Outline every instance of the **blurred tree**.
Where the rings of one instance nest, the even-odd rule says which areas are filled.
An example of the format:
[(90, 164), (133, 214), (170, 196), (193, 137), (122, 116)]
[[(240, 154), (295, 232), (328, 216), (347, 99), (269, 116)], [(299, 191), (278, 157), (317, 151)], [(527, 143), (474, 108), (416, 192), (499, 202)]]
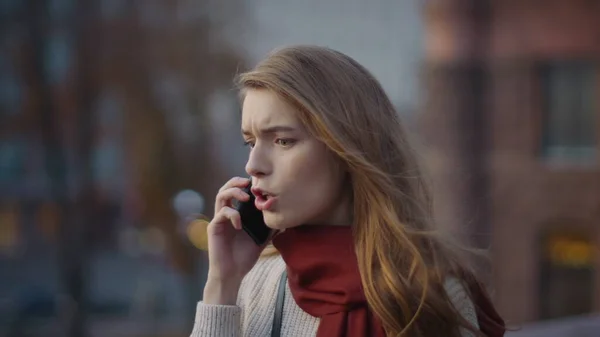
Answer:
[[(135, 2), (130, 0), (114, 1), (81, 1), (70, 3), (71, 8), (54, 19), (52, 12), (65, 3), (29, 0), (21, 14), (28, 30), (27, 62), (23, 62), (28, 86), (28, 111), (35, 112), (43, 142), (51, 195), (61, 214), (57, 234), (62, 285), (75, 309), (67, 317), (67, 336), (85, 336), (87, 257), (90, 249), (89, 228), (94, 222), (90, 221), (98, 195), (98, 186), (94, 180), (92, 154), (99, 136), (92, 109), (99, 93), (105, 90), (115, 91), (123, 104), (125, 165), (128, 171), (125, 191), (133, 191), (129, 196), (136, 200), (140, 223), (161, 229), (167, 240), (167, 254), (178, 270), (189, 277), (190, 316), (202, 291), (195, 260), (197, 254), (178, 229), (178, 220), (171, 206), (171, 199), (181, 189), (194, 189), (210, 201), (224, 178), (218, 167), (218, 161), (211, 157), (211, 131), (207, 110), (207, 100), (217, 90), (230, 89), (232, 76), (243, 64), (242, 58), (221, 34), (222, 22), (242, 23), (242, 3), (238, 0), (230, 0), (211, 5), (226, 9), (222, 21), (216, 20), (208, 1), (166, 0)], [(59, 56), (49, 47), (54, 21), (58, 21), (74, 42), (74, 67), (67, 67), (66, 77), (56, 82), (47, 60)]]
[[(60, 110), (66, 105), (61, 103), (52, 76), (53, 70), (48, 59), (55, 57), (49, 42), (52, 31), (51, 4), (46, 1), (29, 1), (26, 7), (29, 48), (31, 71), (28, 77), (31, 107), (38, 117), (39, 127), (44, 148), (46, 169), (49, 179), (50, 197), (54, 200), (63, 216), (59, 226), (57, 239), (58, 257), (61, 284), (69, 301), (69, 313), (63, 316), (66, 320), (64, 324), (66, 336), (85, 336), (86, 307), (87, 303), (86, 293), (87, 257), (89, 252), (86, 231), (94, 190), (90, 159), (93, 131), (91, 105), (95, 99), (96, 90), (93, 77), (94, 59), (88, 40), (94, 23), (94, 1), (78, 2), (72, 9), (72, 14), (63, 19), (62, 26), (74, 34), (75, 48), (74, 77), (67, 79), (63, 86), (71, 84), (73, 89), (69, 104), (74, 107), (74, 141), (75, 146), (72, 150), (66, 141), (70, 136), (63, 134), (70, 129), (64, 127), (65, 111)], [(69, 164), (67, 158), (71, 149), (73, 153), (73, 161)]]
[[(217, 89), (230, 88), (234, 74), (243, 63), (241, 57), (223, 41), (213, 40), (218, 29), (212, 25), (207, 12), (186, 21), (180, 17), (191, 1), (160, 1), (153, 4), (159, 6), (160, 18), (156, 17), (154, 22), (143, 12), (149, 10), (130, 2), (125, 20), (106, 29), (104, 46), (111, 50), (105, 58), (102, 67), (104, 85), (117, 87), (125, 104), (125, 132), (128, 162), (131, 166), (134, 190), (141, 203), (141, 215), (144, 223), (162, 228), (169, 237), (174, 260), (178, 267), (187, 272), (190, 268), (181, 249), (181, 239), (177, 235), (177, 222), (171, 206), (171, 200), (176, 192), (184, 188), (191, 188), (210, 199), (222, 181), (217, 159), (211, 158), (210, 144), (211, 140), (210, 127), (206, 109), (208, 99)], [(192, 121), (195, 132), (182, 137), (180, 127), (182, 121)], [(236, 20), (239, 13), (232, 12), (229, 19)]]
[[(218, 161), (211, 157), (211, 131), (207, 108), (208, 99), (218, 89), (230, 89), (235, 72), (244, 65), (242, 58), (220, 33), (222, 28), (214, 19), (214, 12), (207, 2), (162, 0), (150, 4), (129, 2), (120, 19), (105, 27), (104, 43), (105, 51), (102, 67), (104, 85), (117, 88), (124, 102), (125, 118), (125, 140), (132, 196), (140, 207), (139, 216), (143, 225), (159, 227), (166, 236), (168, 253), (177, 269), (189, 277), (190, 316), (194, 314), (195, 303), (201, 297), (201, 281), (198, 274), (196, 259), (198, 253), (178, 228), (178, 220), (172, 208), (172, 199), (180, 189), (192, 189), (198, 191), (209, 201), (213, 198), (220, 184), (225, 178), (218, 166)], [(228, 0), (218, 5), (228, 5), (226, 22), (241, 22), (242, 4), (237, 0)]]

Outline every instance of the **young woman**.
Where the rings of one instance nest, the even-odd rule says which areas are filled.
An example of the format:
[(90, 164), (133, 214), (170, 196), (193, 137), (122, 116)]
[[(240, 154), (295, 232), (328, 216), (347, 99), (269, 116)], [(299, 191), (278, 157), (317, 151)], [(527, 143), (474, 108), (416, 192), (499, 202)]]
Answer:
[[(221, 188), (216, 198), (214, 218), (208, 227), (209, 269), (203, 301), (198, 304), (193, 336), (229, 336), (268, 337), (273, 333), (277, 294), (280, 281), (285, 286), (280, 335), (297, 337), (388, 336), (503, 336), (504, 325), (474, 274), (460, 257), (459, 248), (446, 241), (433, 224), (430, 196), (397, 112), (376, 79), (363, 67), (348, 56), (330, 49), (311, 46), (294, 46), (273, 52), (254, 69), (238, 77), (242, 101), (242, 134), (249, 148), (246, 170), (251, 177), (256, 203), (274, 234), (269, 247), (258, 247), (243, 230), (239, 214), (232, 206), (232, 200), (247, 201), (250, 196), (241, 190), (250, 182), (245, 178), (233, 178)], [(287, 281), (280, 276), (287, 270)]]

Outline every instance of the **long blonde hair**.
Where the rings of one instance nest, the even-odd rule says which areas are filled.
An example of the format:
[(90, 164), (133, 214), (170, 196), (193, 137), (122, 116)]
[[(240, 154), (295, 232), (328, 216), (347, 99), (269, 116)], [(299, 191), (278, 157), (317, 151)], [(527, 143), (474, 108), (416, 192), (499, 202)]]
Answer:
[(249, 89), (265, 89), (275, 92), (297, 108), (299, 117), (313, 136), (323, 142), (344, 164), (351, 180), (354, 214), (353, 228), (356, 252), (364, 290), (370, 308), (381, 321), (388, 336), (460, 336), (459, 327), (464, 326), (479, 335), (455, 309), (444, 289), (444, 283), (448, 277), (456, 277), (466, 282), (474, 275), (461, 259), (460, 246), (449, 243), (434, 226), (432, 219), (432, 201), (406, 133), (397, 112), (377, 80), (362, 66), (350, 57), (331, 49), (313, 46), (293, 46), (274, 51), (252, 70), (238, 76), (237, 83), (242, 93)]

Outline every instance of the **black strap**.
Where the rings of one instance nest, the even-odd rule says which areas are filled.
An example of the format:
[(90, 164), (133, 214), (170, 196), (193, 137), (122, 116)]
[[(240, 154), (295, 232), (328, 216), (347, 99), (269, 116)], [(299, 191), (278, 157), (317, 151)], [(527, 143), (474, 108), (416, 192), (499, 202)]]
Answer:
[(285, 291), (287, 282), (287, 270), (285, 270), (281, 276), (279, 284), (275, 308), (271, 337), (280, 337), (281, 332), (283, 311), (285, 295)]

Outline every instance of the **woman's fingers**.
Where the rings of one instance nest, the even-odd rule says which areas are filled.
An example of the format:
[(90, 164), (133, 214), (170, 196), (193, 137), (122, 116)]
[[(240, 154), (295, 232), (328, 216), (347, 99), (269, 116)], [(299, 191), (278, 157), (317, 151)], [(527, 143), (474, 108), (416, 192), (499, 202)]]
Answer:
[(213, 219), (212, 224), (216, 234), (220, 232), (220, 230), (225, 230), (227, 229), (222, 227), (225, 226), (230, 222), (236, 230), (241, 230), (242, 228), (241, 218), (239, 212), (231, 207), (225, 206), (220, 209)]

